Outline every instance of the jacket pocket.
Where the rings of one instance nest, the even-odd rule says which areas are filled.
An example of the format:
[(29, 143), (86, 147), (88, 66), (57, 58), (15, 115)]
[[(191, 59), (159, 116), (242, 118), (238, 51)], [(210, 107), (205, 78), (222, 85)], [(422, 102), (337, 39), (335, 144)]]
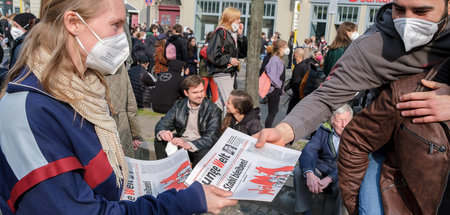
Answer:
[(441, 145), (438, 144), (425, 138), (413, 131), (407, 127), (402, 123), (400, 126), (401, 130), (402, 130), (411, 135), (415, 137), (419, 142), (428, 146), (428, 154), (433, 154), (434, 152), (438, 152), (443, 153), (447, 150), (445, 146)]

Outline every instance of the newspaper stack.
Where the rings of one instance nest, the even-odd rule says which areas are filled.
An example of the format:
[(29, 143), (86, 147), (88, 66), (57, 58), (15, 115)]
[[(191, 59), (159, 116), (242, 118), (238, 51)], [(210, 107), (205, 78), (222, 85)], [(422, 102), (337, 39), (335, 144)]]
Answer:
[(257, 140), (252, 137), (232, 129), (228, 128), (214, 146), (196, 166), (185, 182), (188, 186), (196, 180), (203, 184), (209, 184), (234, 192), (230, 199), (264, 201), (271, 202), (278, 193), (292, 172), (301, 152), (272, 144), (266, 144), (261, 148), (255, 148)]
[(177, 190), (188, 188), (184, 183), (188, 176), (192, 170), (187, 151), (183, 149), (180, 149), (171, 156), (164, 159), (153, 161), (139, 160), (126, 157), (129, 169), (129, 178), (127, 183), (122, 192), (121, 200), (126, 200), (135, 201), (140, 196), (147, 195), (151, 195), (155, 197), (160, 193), (173, 188)]

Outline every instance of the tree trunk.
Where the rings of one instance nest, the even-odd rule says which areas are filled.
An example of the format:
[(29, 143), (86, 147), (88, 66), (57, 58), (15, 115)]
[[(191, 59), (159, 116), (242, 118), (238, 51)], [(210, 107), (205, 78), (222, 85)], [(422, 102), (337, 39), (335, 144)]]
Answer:
[(249, 33), (248, 46), (247, 57), (246, 74), (245, 89), (251, 96), (253, 100), (255, 107), (259, 106), (259, 97), (258, 93), (259, 83), (260, 52), (261, 42), (261, 37), (264, 7), (264, 0), (252, 0), (251, 5), (250, 18), (248, 27)]

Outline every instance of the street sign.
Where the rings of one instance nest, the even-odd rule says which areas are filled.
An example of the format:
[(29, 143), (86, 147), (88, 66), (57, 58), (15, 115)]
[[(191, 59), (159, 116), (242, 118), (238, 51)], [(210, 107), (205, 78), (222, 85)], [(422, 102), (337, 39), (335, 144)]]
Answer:
[(145, 4), (148, 6), (151, 6), (153, 4), (153, 0), (145, 0)]

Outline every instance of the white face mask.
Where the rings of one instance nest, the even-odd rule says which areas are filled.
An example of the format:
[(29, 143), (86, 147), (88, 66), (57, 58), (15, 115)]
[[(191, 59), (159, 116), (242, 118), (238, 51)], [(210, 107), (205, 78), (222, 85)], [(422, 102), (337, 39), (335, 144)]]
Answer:
[(10, 33), (14, 40), (19, 37), (23, 35), (26, 32), (24, 32), (20, 29), (16, 27), (12, 27), (10, 31)]
[(125, 32), (109, 37), (102, 39), (92, 30), (78, 13), (76, 13), (80, 19), (88, 28), (94, 35), (98, 40), (95, 45), (89, 53), (87, 51), (77, 36), (76, 38), (78, 42), (82, 48), (87, 54), (86, 67), (99, 71), (102, 75), (114, 74), (121, 65), (122, 65), (129, 55), (129, 49), (128, 42), (126, 37)]
[(350, 38), (352, 40), (358, 39), (357, 38), (361, 35), (356, 31), (354, 32), (353, 32)]
[(231, 28), (232, 28), (232, 32), (234, 32), (238, 31), (239, 27), (239, 24), (235, 23), (232, 23)]
[(284, 55), (286, 55), (286, 56), (290, 54), (290, 49), (288, 48), (287, 47), (284, 51)]
[(433, 39), (434, 35), (438, 30), (438, 26), (444, 19), (437, 23), (421, 19), (413, 18), (398, 18), (394, 20), (394, 24), (397, 31), (403, 40), (406, 52), (407, 52), (416, 47), (422, 46), (427, 44)]

